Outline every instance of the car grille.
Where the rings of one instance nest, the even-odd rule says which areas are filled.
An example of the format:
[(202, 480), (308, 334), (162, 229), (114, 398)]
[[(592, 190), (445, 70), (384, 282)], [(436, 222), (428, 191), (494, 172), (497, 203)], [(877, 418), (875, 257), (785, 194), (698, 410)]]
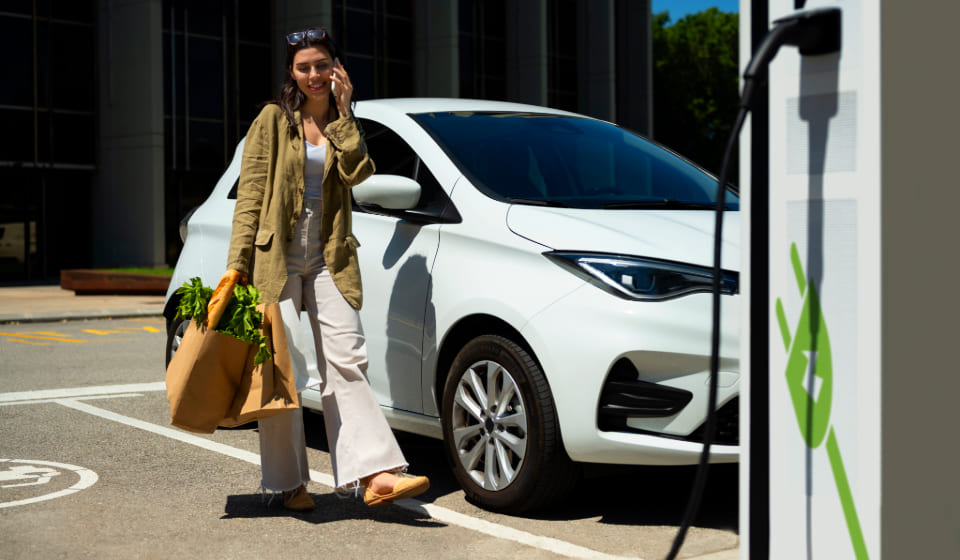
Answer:
[[(639, 374), (630, 359), (622, 358), (614, 365), (602, 389), (598, 409), (598, 428), (602, 431), (645, 433), (681, 440), (702, 443), (705, 429), (705, 424), (686, 437), (673, 436), (630, 427), (627, 423), (630, 418), (646, 418), (670, 416), (677, 413), (692, 400), (692, 392), (658, 384), (639, 380)], [(721, 445), (739, 445), (739, 397), (735, 397), (717, 410), (715, 434), (712, 442)]]
[[(712, 443), (722, 445), (739, 445), (739, 397), (735, 397), (717, 410), (715, 431)], [(705, 430), (705, 423), (687, 438), (687, 440), (697, 442), (703, 442)]]
[(603, 431), (635, 431), (626, 425), (630, 418), (640, 418), (663, 417), (675, 414), (689, 403), (693, 395), (688, 391), (640, 380), (637, 370), (629, 360), (624, 358), (619, 360), (612, 369), (602, 389), (598, 409), (598, 428)]

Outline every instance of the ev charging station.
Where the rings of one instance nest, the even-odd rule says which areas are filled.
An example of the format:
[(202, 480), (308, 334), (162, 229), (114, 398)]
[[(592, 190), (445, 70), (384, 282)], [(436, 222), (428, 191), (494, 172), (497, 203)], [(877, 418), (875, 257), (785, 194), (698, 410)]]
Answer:
[(929, 0), (740, 0), (741, 66), (746, 67), (758, 44), (779, 19), (810, 10), (840, 8), (840, 51), (808, 56), (786, 45), (772, 59), (739, 142), (742, 229), (741, 302), (742, 339), (741, 444), (741, 559), (960, 558), (960, 471), (956, 412), (960, 407), (960, 362), (955, 355), (960, 343), (960, 227), (960, 180), (955, 161), (960, 159), (959, 4)]

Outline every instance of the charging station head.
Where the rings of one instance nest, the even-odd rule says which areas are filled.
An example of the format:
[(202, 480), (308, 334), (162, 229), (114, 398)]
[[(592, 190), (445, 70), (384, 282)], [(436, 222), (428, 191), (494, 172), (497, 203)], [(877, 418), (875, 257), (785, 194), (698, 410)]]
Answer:
[(774, 26), (766, 35), (748, 64), (744, 73), (744, 85), (740, 106), (746, 108), (751, 106), (756, 79), (775, 56), (782, 45), (798, 46), (801, 55), (823, 55), (839, 51), (841, 47), (841, 10), (837, 8), (820, 8), (809, 10), (799, 11), (774, 21)]
[(774, 21), (775, 27), (785, 23), (790, 26), (782, 43), (798, 47), (800, 55), (822, 55), (840, 51), (842, 42), (841, 37), (841, 10), (837, 8), (821, 8), (797, 12)]

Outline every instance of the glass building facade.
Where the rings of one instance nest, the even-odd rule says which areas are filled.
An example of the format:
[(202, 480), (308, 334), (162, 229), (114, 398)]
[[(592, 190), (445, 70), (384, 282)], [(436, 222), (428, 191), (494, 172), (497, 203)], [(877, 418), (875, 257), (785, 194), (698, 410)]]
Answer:
[(328, 26), (336, 43), (345, 54), (343, 62), (360, 97), (409, 97), (414, 95), (413, 76), (413, 56), (414, 0), (334, 0), (332, 4), (333, 18)]
[(173, 264), (179, 251), (178, 221), (191, 209), (202, 202), (233, 155), (234, 149), (257, 114), (259, 105), (271, 99), (271, 36), (269, 24), (272, 12), (270, 3), (263, 0), (207, 0), (200, 2), (185, 0), (163, 0), (163, 56), (164, 108), (163, 113), (165, 189), (165, 238), (167, 262)]
[(0, 60), (3, 84), (0, 88), (0, 119), (7, 133), (0, 136), (0, 281), (38, 279), (57, 274), (61, 268), (88, 266), (90, 258), (90, 224), (91, 187), (96, 165), (97, 136), (95, 123), (96, 87), (96, 1), (66, 0), (35, 2), (28, 0), (5, 0), (0, 7), (0, 46), (5, 54)]
[[(0, 5), (0, 44), (8, 55), (0, 59), (5, 84), (0, 89), (0, 118), (9, 131), (0, 141), (0, 283), (54, 282), (62, 269), (113, 266), (173, 266), (180, 252), (179, 221), (208, 195), (263, 102), (275, 97), (286, 47), (281, 38), (291, 25), (326, 26), (340, 47), (359, 99), (418, 96), (447, 96), (531, 102), (617, 120), (616, 111), (633, 115), (628, 126), (642, 131), (649, 126), (649, 82), (636, 79), (647, 72), (649, 52), (601, 52), (598, 58), (582, 40), (597, 1), (609, 6), (598, 14), (633, 14), (610, 28), (630, 34), (630, 51), (638, 50), (637, 30), (650, 29), (648, 0), (319, 0), (315, 2), (250, 0), (7, 0)], [(143, 97), (155, 118), (131, 134), (123, 125), (139, 118), (137, 98), (125, 105), (114, 97), (138, 91), (148, 83), (163, 89)], [(599, 88), (618, 97), (614, 109), (594, 104), (582, 93)], [(104, 245), (123, 243), (145, 231), (156, 239), (115, 252), (103, 251)], [(584, 89), (585, 59), (611, 72)], [(110, 217), (127, 214), (129, 224), (152, 221), (152, 228), (132, 228), (129, 236), (122, 221)], [(126, 137), (136, 137), (135, 145), (139, 159), (127, 157)], [(158, 163), (141, 175), (137, 166), (143, 161)]]

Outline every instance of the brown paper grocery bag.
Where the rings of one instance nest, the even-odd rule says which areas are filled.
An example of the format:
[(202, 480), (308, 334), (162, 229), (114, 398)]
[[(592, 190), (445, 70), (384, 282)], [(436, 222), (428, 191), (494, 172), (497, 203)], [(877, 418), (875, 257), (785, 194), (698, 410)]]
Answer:
[(171, 424), (188, 431), (200, 433), (213, 433), (222, 420), (228, 413), (239, 388), (252, 345), (204, 326), (198, 328), (195, 321), (191, 321), (179, 347), (169, 363), (166, 373), (166, 385), (171, 414)]
[(229, 410), (219, 425), (225, 427), (233, 427), (295, 409), (300, 407), (299, 395), (297, 391), (288, 346), (278, 303), (267, 305), (259, 305), (258, 309), (263, 315), (261, 330), (269, 339), (270, 350), (273, 358), (261, 364), (254, 366), (254, 357), (257, 351), (256, 345), (250, 345), (240, 384)]

